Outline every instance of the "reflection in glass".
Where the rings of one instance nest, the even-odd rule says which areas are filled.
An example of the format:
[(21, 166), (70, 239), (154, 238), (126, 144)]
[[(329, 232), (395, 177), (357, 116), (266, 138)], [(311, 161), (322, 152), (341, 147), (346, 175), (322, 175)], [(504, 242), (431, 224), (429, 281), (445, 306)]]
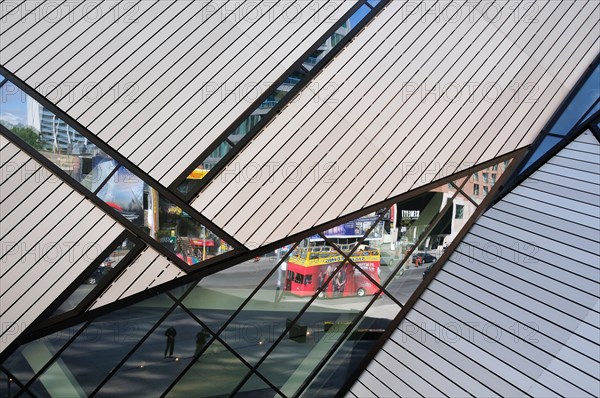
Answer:
[[(275, 289), (272, 296), (268, 297), (268, 304), (272, 303), (282, 291), (277, 291), (277, 278), (281, 278), (282, 273), (281, 268), (286, 255), (292, 247), (289, 245), (251, 260), (241, 263), (204, 278), (198, 283), (184, 299), (183, 305), (205, 324), (215, 333), (220, 330), (225, 323), (271, 272)], [(245, 336), (237, 336), (247, 344), (256, 344), (260, 338), (249, 331)]]
[[(112, 370), (121, 360), (143, 337), (156, 322), (168, 310), (163, 307), (147, 307), (144, 302), (124, 309), (113, 312), (108, 315), (97, 318), (85, 330), (59, 357), (59, 363), (61, 368), (67, 369), (70, 374), (69, 381), (76, 389), (81, 388), (88, 396), (107, 377)], [(160, 299), (168, 306), (173, 304), (172, 300), (164, 295)]]
[(257, 375), (253, 374), (244, 384), (241, 388), (235, 395), (236, 397), (259, 398), (279, 398), (283, 397), (274, 390), (263, 380)]
[(175, 253), (187, 264), (191, 265), (231, 250), (227, 244), (168, 200), (126, 168), (117, 164), (114, 160), (79, 133), (9, 81), (0, 88), (0, 95), (2, 102), (0, 109), (0, 123), (92, 192), (98, 191), (97, 196), (134, 224)]
[[(30, 381), (36, 373), (40, 371), (65, 344), (76, 334), (82, 326), (81, 324), (57, 332), (53, 334), (20, 346), (17, 350), (8, 357), (1, 365), (24, 384)], [(42, 378), (42, 383), (52, 383), (52, 379), (58, 376), (53, 376), (53, 378)], [(51, 373), (56, 373), (56, 369), (52, 369), (55, 365), (49, 367)], [(18, 389), (13, 382), (12, 388)]]
[(293, 257), (289, 257), (288, 261), (282, 262), (280, 266), (274, 268), (269, 277), (252, 296), (251, 298), (241, 310), (231, 321), (219, 336), (252, 366), (264, 355), (266, 351), (284, 331), (287, 325), (286, 319), (293, 319), (309, 300), (312, 296), (298, 296), (290, 294), (287, 276), (289, 264)]
[[(342, 338), (360, 312), (364, 309), (371, 299), (364, 297), (349, 297), (340, 292), (338, 300), (315, 300), (296, 322), (292, 323), (287, 334), (266, 357), (257, 370), (279, 389), (285, 396), (293, 396), (298, 390), (306, 379), (334, 347), (337, 341)], [(332, 281), (336, 280), (339, 275), (347, 274), (348, 270), (343, 266), (334, 275)], [(341, 302), (335, 303), (339, 300), (344, 300), (343, 306)]]
[(91, 191), (106, 178), (112, 169), (116, 166), (116, 162), (108, 155), (70, 126), (17, 87), (11, 82), (7, 82), (0, 89), (1, 104), (0, 109), (0, 123), (41, 154)]
[(118, 212), (188, 264), (192, 265), (226, 252), (232, 249), (227, 243), (172, 202), (159, 193), (122, 165), (106, 182), (97, 195), (101, 199)]
[(157, 395), (166, 389), (185, 368), (189, 364), (198, 348), (202, 349), (210, 340), (210, 336), (199, 323), (181, 308), (177, 307), (173, 312), (168, 315), (111, 379), (107, 382), (96, 396), (101, 397), (128, 396), (139, 396), (141, 391), (157, 392), (149, 395)]
[(548, 152), (560, 142), (564, 138), (550, 135), (546, 135), (541, 142), (529, 159), (526, 164), (521, 170), (521, 172), (526, 170), (537, 160), (546, 153)]
[[(489, 191), (501, 177), (506, 170), (511, 161), (512, 160), (507, 160), (483, 169), (479, 170), (473, 174), (462, 189), (463, 193), (468, 193), (470, 198), (477, 203), (480, 204), (489, 192)], [(476, 182), (483, 181), (483, 183), (489, 185), (481, 185)]]
[(301, 395), (301, 397), (318, 397), (335, 396), (343, 385), (352, 375), (370, 350), (385, 331), (393, 319), (397, 316), (401, 309), (395, 302), (384, 294), (376, 299), (360, 321), (356, 325), (331, 357), (316, 375)]
[(224, 346), (220, 342), (215, 340), (177, 383), (170, 392), (167, 393), (166, 397), (205, 397), (228, 396), (244, 377), (248, 373), (250, 369), (237, 358)]
[(576, 126), (577, 122), (580, 121), (585, 114), (592, 115), (594, 111), (588, 112), (592, 107), (597, 109), (598, 105), (597, 101), (600, 97), (600, 65), (597, 65), (591, 74), (565, 109), (555, 124), (549, 130), (550, 133), (564, 136), (572, 129)]
[(415, 242), (413, 252), (407, 252), (403, 260), (398, 264), (397, 271), (393, 273), (382, 275), (386, 291), (394, 297), (399, 303), (406, 303), (420, 284), (427, 276), (432, 268), (443, 254), (447, 246), (452, 243), (474, 214), (477, 207), (472, 201), (461, 193), (462, 192), (444, 192), (444, 200), (432, 215), (425, 216), (428, 220), (427, 225), (432, 228), (427, 233), (426, 228), (420, 232)]
[(98, 267), (87, 277), (83, 284), (78, 287), (61, 305), (54, 313), (52, 317), (66, 312), (75, 309), (84, 298), (87, 297), (94, 287), (104, 280), (110, 275), (113, 275), (115, 268), (119, 263), (133, 247), (135, 245), (130, 240), (126, 239), (122, 244), (100, 263)]
[[(255, 127), (264, 116), (272, 109), (298, 84), (306, 78), (307, 73), (323, 60), (342, 40), (350, 31), (352, 27), (357, 24), (368, 15), (371, 10), (367, 5), (363, 5), (314, 51), (303, 61), (302, 66), (293, 71), (274, 91), (271, 95), (262, 102), (227, 138), (222, 141), (217, 149), (203, 160), (201, 164), (177, 188), (183, 195), (193, 191), (201, 185), (198, 180), (202, 178), (233, 148), (230, 144), (235, 145)], [(199, 174), (203, 174), (200, 178), (193, 176)]]

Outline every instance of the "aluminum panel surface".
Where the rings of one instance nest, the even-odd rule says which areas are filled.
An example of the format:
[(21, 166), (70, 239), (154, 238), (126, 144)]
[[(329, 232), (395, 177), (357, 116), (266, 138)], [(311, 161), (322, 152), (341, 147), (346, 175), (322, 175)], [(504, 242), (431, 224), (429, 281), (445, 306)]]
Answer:
[[(123, 232), (124, 228), (76, 191), (61, 181), (39, 163), (12, 143), (7, 143), (5, 149), (11, 149), (17, 154), (1, 166), (2, 181), (0, 188), (3, 192), (2, 201), (3, 212), (0, 222), (0, 231), (2, 238), (2, 249), (0, 263), (0, 314), (2, 322), (0, 351), (4, 349), (22, 333), (95, 259)], [(3, 178), (10, 173), (10, 179)]]
[(268, 1), (168, 1), (96, 2), (69, 1), (56, 4), (56, 11), (48, 5), (32, 9), (33, 4), (22, 3), (8, 11), (7, 27), (1, 35), (0, 54), (5, 67), (162, 184), (168, 186), (271, 85), (356, 4), (356, 0)]
[(541, 1), (527, 3), (493, 2), (392, 2), (349, 43), (280, 114), (275, 117), (204, 189), (191, 205), (242, 243), (256, 247), (273, 242), (371, 206), (439, 179), (531, 144), (573, 86), (572, 78), (581, 76), (597, 53), (600, 33), (594, 26), (600, 12), (600, 5), (593, 1)]
[[(595, 157), (580, 157), (577, 169), (561, 159), (576, 158), (573, 152), (587, 145), (586, 153), (597, 154), (600, 144), (588, 130), (578, 137), (483, 214), (476, 222), (382, 347), (387, 352), (401, 348), (413, 354), (387, 357), (386, 368), (377, 382), (387, 384), (408, 376), (396, 365), (401, 364), (406, 369), (420, 369), (420, 374), (431, 374), (442, 369), (440, 357), (482, 383), (495, 394), (502, 396), (597, 396), (600, 392), (600, 316), (598, 312), (600, 305), (600, 211), (600, 200), (593, 202), (578, 193), (597, 196), (597, 185), (574, 179), (575, 172), (597, 175), (597, 161)], [(457, 382), (470, 396), (493, 395), (466, 384), (467, 379), (434, 377), (444, 392), (444, 385), (454, 389)], [(373, 371), (381, 367), (378, 354), (357, 382), (357, 391), (371, 388)], [(420, 395), (427, 396), (430, 388), (413, 384), (412, 388)], [(578, 191), (566, 199), (564, 189), (565, 179), (570, 179), (569, 189)], [(402, 397), (406, 392), (401, 388), (394, 392)], [(541, 197), (538, 186), (544, 189)]]
[(104, 305), (112, 303), (120, 299), (142, 291), (165, 281), (171, 280), (180, 276), (184, 273), (167, 259), (151, 248), (147, 248), (125, 269), (121, 273), (102, 293), (94, 303), (90, 306), (90, 310), (98, 308)]

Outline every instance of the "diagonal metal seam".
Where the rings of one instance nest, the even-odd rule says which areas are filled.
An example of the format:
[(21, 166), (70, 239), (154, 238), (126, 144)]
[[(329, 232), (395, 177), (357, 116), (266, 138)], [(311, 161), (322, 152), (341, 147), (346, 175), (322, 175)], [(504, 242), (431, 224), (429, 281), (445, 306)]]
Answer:
[[(549, 119), (542, 129), (540, 133), (536, 138), (531, 145), (532, 150), (529, 153), (523, 160), (518, 170), (525, 166), (535, 151), (541, 144), (543, 140), (547, 135), (552, 134), (551, 130), (573, 100), (598, 65), (600, 65), (600, 51), (595, 58), (585, 71), (582, 74), (569, 92), (560, 104), (557, 109)], [(530, 166), (530, 170), (534, 168), (537, 169), (539, 164), (540, 165), (545, 162), (539, 162), (540, 158)], [(597, 112), (593, 115), (589, 116), (586, 120), (592, 120), (600, 114)], [(576, 124), (573, 128), (581, 127), (581, 125)], [(568, 133), (560, 137), (566, 137), (570, 134)], [(580, 121), (582, 124), (584, 121)], [(516, 178), (519, 176), (513, 176)]]
[(483, 213), (493, 204), (494, 200), (505, 184), (510, 182), (510, 176), (518, 169), (517, 166), (527, 154), (529, 148), (523, 148), (518, 150), (514, 160), (479, 206), (469, 220), (463, 227), (446, 250), (431, 269), (424, 281), (419, 286), (407, 301), (395, 319), (391, 322), (386, 331), (363, 359), (357, 368), (342, 387), (339, 391), (336, 397), (342, 397), (347, 394), (354, 383), (366, 369), (375, 356), (383, 346), (389, 339), (391, 335), (405, 318), (408, 313), (427, 289), (429, 285), (434, 279), (436, 275), (459, 245), (472, 226)]
[[(150, 176), (144, 172), (127, 158), (111, 147), (87, 129), (76, 120), (71, 117), (42, 95), (0, 64), (0, 74), (11, 81), (16, 87), (20, 89), (58, 117), (116, 161), (121, 166), (126, 168), (140, 179), (183, 210), (198, 222), (205, 226), (224, 240), (236, 250), (241, 251), (247, 251), (247, 248), (207, 218), (202, 215), (172, 192)], [(67, 181), (76, 190), (88, 197), (92, 196), (98, 198), (94, 195), (86, 192), (87, 190), (72, 178), (71, 181)], [(167, 256), (185, 272), (189, 272), (189, 266), (183, 266), (184, 262), (175, 260), (175, 255)], [(28, 149), (22, 148), (40, 162), (42, 156), (35, 150), (31, 149), (25, 144)], [(67, 174), (66, 173), (55, 173), (60, 177)], [(3, 128), (3, 132), (9, 129)], [(14, 133), (10, 135), (14, 138)]]
[[(299, 311), (295, 318), (287, 325), (283, 332), (273, 343), (254, 367), (256, 371), (275, 349), (291, 329), (312, 305), (319, 295), (331, 282), (338, 271), (339, 273), (345, 262), (341, 262), (319, 288), (316, 289), (315, 293), (305, 304)], [(376, 226), (379, 221), (383, 218), (384, 214), (381, 214), (377, 219), (377, 220), (365, 233), (362, 238), (358, 240), (355, 246), (348, 254), (349, 257), (356, 251), (361, 243), (366, 239)], [(240, 382), (230, 395), (231, 398), (239, 391), (251, 376), (253, 372), (249, 372)]]
[[(254, 297), (262, 288), (263, 286), (269, 279), (278, 269), (284, 261), (286, 261), (296, 248), (300, 242), (295, 243), (281, 259), (248, 296), (239, 306), (233, 313), (229, 318), (219, 329), (214, 335), (220, 336), (221, 334)], [(172, 383), (166, 391), (166, 393), (172, 389), (175, 385), (184, 375), (191, 367), (196, 359), (194, 359), (181, 373)], [(185, 307), (183, 300), (177, 300), (181, 305)]]
[[(148, 331), (133, 347), (122, 359), (96, 387), (89, 395), (90, 398), (94, 397), (102, 388), (118, 371), (137, 350), (152, 334), (179, 305), (179, 301), (174, 301), (172, 306), (162, 315)], [(186, 297), (192, 290), (194, 287), (193, 285), (185, 292), (184, 292), (180, 300)], [(168, 294), (169, 298), (173, 299), (172, 295)]]
[[(183, 137), (182, 139), (183, 139), (187, 138), (196, 127), (211, 114), (216, 110), (212, 109), (206, 116), (205, 115), (201, 121), (197, 123), (195, 127), (191, 128), (190, 132)], [(223, 101), (227, 99), (228, 97), (232, 95), (235, 90), (240, 87), (241, 83), (240, 83), (234, 87), (224, 98), (222, 98)], [(303, 8), (301, 12), (308, 8), (309, 8), (310, 4), (309, 2), (305, 2), (304, 8)], [(286, 11), (291, 8), (293, 2), (291, 3), (288, 2), (288, 7), (284, 13), (279, 15), (285, 15)], [(264, 47), (267, 43), (263, 43), (259, 50), (262, 52), (264, 51)], [(240, 99), (240, 102), (245, 98), (247, 97), (249, 93), (245, 93)], [(269, 29), (271, 25), (267, 27), (263, 28), (263, 32)], [(324, 8), (325, 7), (325, 3), (324, 3), (317, 12)], [(208, 98), (212, 97), (217, 91), (215, 91), (211, 94), (210, 94)], [(284, 28), (280, 28), (278, 32), (274, 32), (275, 36), (276, 35)], [(226, 66), (233, 61), (233, 59), (232, 58), (224, 67)], [(179, 192), (179, 190), (175, 188), (173, 188), (174, 193), (175, 192)], [(158, 166), (154, 166), (150, 171), (149, 169), (150, 172), (154, 170)], [(245, 62), (240, 67), (248, 63), (249, 59)], [(302, 27), (298, 27), (294, 33), (298, 31)], [(269, 73), (277, 67), (273, 67), (268, 73)], [(175, 149), (171, 149), (167, 154), (167, 155), (170, 153)], [(259, 68), (262, 64), (263, 65), (266, 60), (259, 65)], [(223, 84), (216, 89), (217, 90), (223, 86)], [(305, 21), (303, 25), (306, 25), (307, 21), (309, 20)], [(195, 109), (199, 109), (201, 105), (197, 105), (199, 106)], [(245, 36), (245, 32), (241, 34)], [(211, 127), (208, 131), (212, 131)], [(143, 159), (145, 159), (150, 155), (148, 155)], [(341, 5), (336, 8), (336, 11)], [(255, 23), (259, 22), (258, 21), (258, 20), (254, 22)], [(237, 29), (239, 28), (235, 27), (233, 28)], [(281, 61), (277, 61), (278, 64)], [(222, 120), (224, 116), (220, 119)], [(300, 4), (302, 3), (298, 3), (296, 4)], [(271, 39), (269, 39), (268, 43)], [(180, 124), (183, 123), (182, 121)], [(328, 3), (331, 4), (333, 3)], [(238, 37), (239, 38), (242, 36)], [(197, 167), (197, 162), (196, 165)], [(169, 187), (171, 186), (170, 184)]]
[[(192, 366), (188, 366), (182, 373), (183, 376), (201, 358), (204, 352), (216, 341), (224, 347), (247, 367), (249, 371), (253, 372), (276, 392), (281, 395), (285, 396), (279, 389), (257, 370), (233, 348), (215, 332), (214, 332), (191, 311), (183, 303), (179, 302), (179, 306), (193, 319), (197, 322), (206, 330), (211, 334), (211, 339), (196, 356), (192, 359)], [(160, 397), (165, 397), (177, 383), (173, 382), (169, 387)], [(179, 381), (182, 378), (178, 378)]]
[[(154, 296), (169, 290), (203, 278), (251, 259), (259, 255), (265, 254), (288, 244), (293, 244), (309, 236), (350, 220), (354, 219), (395, 203), (413, 198), (434, 188), (445, 183), (449, 183), (463, 177), (471, 175), (474, 170), (487, 167), (502, 161), (517, 157), (524, 149), (520, 149), (463, 171), (445, 178), (435, 183), (431, 183), (419, 189), (399, 195), (387, 200), (329, 222), (275, 242), (246, 253), (233, 253), (226, 259), (212, 266), (196, 270), (176, 279), (148, 289), (90, 311), (93, 316), (115, 310)], [(88, 319), (90, 313), (88, 312), (79, 319)], [(226, 253), (220, 257), (224, 257), (231, 253)]]
[[(86, 269), (57, 299), (40, 317), (40, 322), (33, 327), (31, 333), (40, 330), (56, 325), (59, 325), (67, 319), (80, 315), (87, 310), (92, 303), (99, 298), (112, 283), (121, 275), (122, 271), (130, 265), (141, 253), (146, 246), (127, 230), (118, 236)], [(75, 308), (57, 316), (48, 319), (60, 306), (65, 299), (80, 286), (99, 265), (107, 257), (127, 239), (131, 240), (135, 246), (121, 259), (111, 273), (92, 289), (92, 290)]]
[[(51, 271), (67, 253), (65, 253), (56, 260), (53, 264), (49, 266), (43, 274), (38, 276), (34, 283), (25, 290), (21, 292), (22, 296), (28, 293), (35, 285), (38, 281), (44, 279), (47, 273)], [(41, 297), (48, 293), (52, 288), (59, 281), (55, 281), (53, 284), (44, 291), (42, 291), (40, 296), (38, 296), (26, 311), (22, 312), (18, 319), (22, 319), (20, 318), (31, 309), (34, 305), (40, 301)], [(75, 243), (77, 246), (85, 234), (86, 235), (99, 224), (100, 220), (99, 220), (92, 224), (92, 225)], [(17, 300), (4, 309), (4, 314), (13, 308), (17, 304), (18, 300)], [(110, 228), (100, 236), (100, 240), (102, 238), (109, 232)], [(21, 281), (26, 275), (22, 275), (17, 282)], [(84, 256), (83, 255), (76, 260), (77, 261)], [(111, 226), (112, 228), (116, 223)], [(55, 244), (53, 247), (57, 245)]]
[[(379, 287), (379, 292), (369, 303), (364, 310), (359, 313), (355, 319), (332, 348), (327, 356), (322, 359), (320, 365), (313, 370), (310, 375), (300, 388), (295, 396), (299, 397), (305, 389), (309, 387), (312, 380), (326, 365), (330, 358), (334, 355), (336, 350), (345, 342), (345, 339), (364, 317), (369, 309), (376, 301), (380, 294), (384, 293), (401, 309), (404, 305), (397, 300), (394, 295), (390, 294), (387, 290), (387, 286), (389, 286), (394, 279), (395, 276), (410, 257), (414, 249), (410, 250), (400, 262), (395, 266), (395, 270), (389, 275), (387, 281), (382, 284), (375, 281), (352, 260), (332, 242), (322, 234), (319, 235), (331, 245), (349, 262), (374, 284)], [(446, 211), (453, 205), (450, 200), (432, 221), (429, 227), (424, 230), (415, 243), (415, 247), (425, 240), (431, 231), (439, 222), (443, 217)], [(454, 199), (460, 193), (464, 194), (461, 189), (469, 181), (466, 179), (451, 198)]]
[(596, 120), (589, 124), (589, 127), (596, 139), (600, 142), (600, 129), (598, 126), (600, 123), (600, 111), (596, 113), (597, 118), (596, 116)]
[(95, 205), (124, 227), (133, 233), (140, 239), (155, 250), (168, 259), (184, 272), (189, 273), (194, 269), (203, 268), (211, 264), (217, 263), (231, 256), (231, 253), (242, 253), (248, 251), (246, 248), (238, 249), (204, 261), (193, 266), (189, 266), (173, 253), (168, 250), (157, 241), (153, 239), (130, 221), (128, 220), (96, 195), (87, 189), (73, 178), (37, 151), (24, 142), (17, 136), (5, 127), (0, 124), (0, 133), (48, 170), (57, 178), (58, 178)]
[(73, 178), (37, 151), (29, 146), (13, 133), (0, 123), (0, 133), (4, 136), (48, 170), (57, 178), (58, 178), (95, 205), (127, 229), (135, 233), (139, 238), (172, 261), (180, 268), (185, 271), (189, 266), (176, 256), (167, 250), (158, 242), (151, 238), (136, 226), (94, 194), (89, 191)]
[[(64, 321), (77, 317), (85, 309), (84, 305), (97, 298), (97, 296), (103, 293), (105, 287), (120, 274), (121, 270), (125, 268), (134, 258), (134, 252), (136, 249), (141, 250), (145, 245), (137, 240), (135, 236), (128, 231), (123, 231), (116, 239), (111, 242), (103, 252), (93, 261), (86, 268), (39, 316), (24, 330), (22, 334), (5, 349), (0, 355), (0, 363), (7, 359), (20, 345), (40, 337), (49, 334), (44, 332), (44, 329), (54, 326), (60, 330)], [(74, 309), (58, 316), (48, 319), (70, 295), (79, 286), (87, 279), (89, 274), (95, 270), (104, 259), (117, 247), (126, 239), (130, 239), (137, 245), (119, 263), (115, 269), (114, 274), (98, 285), (85, 297), (81, 304)]]
[[(413, 11), (414, 11), (414, 10), (413, 9)], [(339, 180), (339, 177), (338, 178)], [(289, 194), (288, 193), (288, 195), (289, 195)]]
[[(386, 290), (388, 285), (390, 284), (395, 276), (420, 244), (428, 237), (430, 232), (435, 228), (453, 204), (453, 200), (457, 197), (459, 193), (465, 195), (461, 188), (465, 186), (469, 179), (465, 177), (465, 180), (452, 196), (450, 200), (448, 200), (446, 204), (438, 213), (430, 223), (428, 227), (419, 235), (413, 246), (405, 255), (395, 267), (394, 271), (389, 275), (387, 281), (382, 284), (377, 282), (354, 262), (350, 257), (345, 255), (338, 247), (322, 234), (320, 234), (329, 244), (334, 246), (335, 249), (345, 257), (347, 261), (353, 265), (357, 269), (367, 278), (373, 283), (375, 284), (395, 302), (401, 307), (405, 306)], [(475, 204), (476, 209), (479, 205)]]
[[(532, 175), (540, 167), (547, 162), (559, 152), (563, 149), (582, 133), (589, 129), (596, 137), (600, 142), (600, 134), (597, 134), (597, 130), (596, 126), (600, 121), (600, 110), (588, 118), (586, 123), (574, 126), (569, 133), (562, 137), (562, 139), (549, 150), (543, 154), (524, 171), (510, 176), (510, 179), (496, 197), (493, 204), (501, 200), (511, 191)], [(546, 135), (543, 131), (531, 146), (531, 150), (520, 160), (517, 170), (521, 170), (527, 163), (533, 154), (541, 144)], [(598, 59), (600, 62), (600, 54)], [(564, 112), (564, 109), (559, 111)]]
[(0, 365), (0, 371), (4, 372), (12, 381), (13, 382), (18, 385), (21, 390), (14, 396), (20, 396), (25, 393), (27, 393), (30, 397), (34, 397), (33, 396), (25, 387), (21, 381), (17, 378), (7, 369), (4, 366)]
[[(152, 297), (170, 290), (211, 275), (222, 270), (230, 268), (259, 255), (265, 254), (288, 244), (293, 244), (292, 249), (283, 257), (281, 261), (285, 260), (297, 245), (299, 241), (309, 236), (350, 220), (354, 219), (395, 203), (413, 198), (429, 190), (445, 183), (449, 183), (463, 177), (471, 175), (475, 170), (491, 166), (501, 161), (519, 157), (519, 155), (527, 149), (520, 149), (448, 177), (434, 183), (429, 184), (420, 189), (397, 196), (359, 211), (295, 235), (286, 238), (247, 253), (232, 254), (225, 260), (206, 268), (195, 271), (176, 279), (148, 289), (90, 311), (62, 322), (63, 325), (73, 325), (111, 312)], [(53, 327), (46, 328), (36, 333), (41, 337), (58, 330), (55, 324)], [(247, 303), (264, 282), (264, 280), (246, 300), (243, 305)], [(275, 267), (264, 279), (268, 279), (276, 270)], [(243, 308), (240, 307), (234, 316)]]
[(370, 6), (371, 10), (315, 67), (308, 71), (302, 80), (297, 84), (266, 114), (262, 118), (207, 174), (196, 187), (185, 195), (176, 188), (185, 181), (191, 172), (225, 140), (248, 117), (297, 69), (302, 67), (303, 61), (313, 52), (363, 5), (368, 4), (365, 0), (360, 0), (345, 14), (314, 44), (260, 96), (216, 139), (168, 187), (188, 203), (194, 200), (198, 195), (247, 145), (265, 127), (279, 114), (300, 91), (308, 85), (317, 74), (351, 42), (354, 38), (391, 0), (383, 0), (375, 7)]
[[(377, 282), (352, 260), (350, 256), (345, 253), (334, 243), (327, 237), (323, 233), (319, 233), (319, 236), (321, 236), (327, 244), (333, 247), (335, 251), (339, 253), (344, 259), (342, 262), (346, 262), (352, 265), (354, 269), (358, 270), (364, 276), (380, 290), (375, 296), (384, 293), (396, 304), (401, 307), (404, 305), (398, 301), (394, 296), (387, 292), (381, 283)], [(364, 237), (365, 241), (368, 237), (368, 235)], [(378, 222), (383, 218), (379, 218)]]
[[(286, 137), (284, 137), (285, 134), (283, 132), (288, 125), (293, 122), (295, 116), (290, 119), (286, 119), (285, 123), (271, 139), (275, 139), (288, 140), (293, 137), (300, 134), (298, 132), (299, 130)], [(232, 179), (225, 183), (225, 186), (230, 186), (234, 180), (240, 177), (243, 172), (243, 169), (238, 169), (236, 166), (236, 170), (231, 175), (236, 174)], [(279, 153), (284, 149), (281, 147), (276, 149), (274, 153), (268, 154), (268, 159), (262, 159), (264, 164), (265, 160), (269, 162)], [(249, 160), (249, 162), (253, 162), (256, 159), (262, 156), (262, 152), (260, 151), (253, 154)], [(310, 101), (318, 99), (318, 93), (311, 90), (309, 90), (314, 92), (309, 93)], [(269, 171), (269, 175), (281, 169), (284, 165), (276, 163), (276, 167), (273, 171)], [(244, 188), (248, 186), (250, 182), (248, 179), (249, 175), (245, 177), (247, 178), (243, 178), (243, 182)], [(264, 165), (249, 174), (255, 176), (259, 174), (260, 169), (264, 169)], [(203, 205), (210, 206), (218, 198), (216, 197), (211, 198), (208, 202)], [(259, 191), (268, 181), (263, 181), (261, 184), (260, 178), (258, 182), (262, 185), (259, 187)], [(254, 190), (254, 193), (250, 197), (250, 199), (254, 198), (258, 194), (258, 190)], [(238, 187), (237, 191), (233, 193), (233, 197), (237, 196), (240, 192), (240, 187)], [(217, 215), (223, 211), (224, 207), (225, 206), (221, 206), (219, 211), (217, 211)], [(324, 64), (322, 66), (322, 70), (328, 65)], [(307, 103), (302, 106), (303, 110), (308, 104)], [(242, 210), (247, 203), (247, 202), (241, 206)], [(232, 215), (227, 222), (231, 220), (235, 215)], [(367, 44), (368, 43), (373, 39), (371, 38), (367, 40)], [(294, 96), (297, 96), (301, 94), (299, 91), (296, 95), (295, 93)], [(227, 160), (229, 165), (230, 162), (233, 158)], [(398, 10), (393, 13), (395, 14), (401, 11)], [(351, 55), (350, 57), (351, 59), (356, 55)], [(269, 123), (275, 119), (276, 118), (272, 118)], [(362, 44), (362, 49), (366, 44)], [(265, 128), (269, 125), (266, 123)], [(345, 47), (339, 51), (347, 48)], [(231, 201), (232, 197), (228, 199)], [(209, 181), (209, 185), (210, 183), (213, 181)], [(261, 133), (259, 131), (257, 134)], [(333, 91), (337, 91), (337, 89)]]
[[(282, 203), (283, 204), (289, 197), (293, 195), (295, 190), (311, 175), (313, 175), (313, 171), (317, 166), (316, 164), (309, 167), (309, 169), (300, 180), (296, 182), (291, 190), (285, 194), (285, 196), (275, 208), (276, 211)], [(262, 188), (267, 184), (268, 180), (263, 182), (260, 188), (254, 191), (238, 211), (238, 213), (240, 209), (245, 212), (244, 208), (249, 202), (257, 196)], [(327, 140), (334, 129), (344, 121), (343, 117), (338, 114), (339, 119), (335, 125), (331, 129), (322, 139)], [(269, 170), (269, 174), (273, 175), (281, 170), (285, 166), (285, 162), (277, 165), (273, 170)], [(296, 163), (290, 173), (292, 174), (297, 171), (308, 156), (308, 155), (298, 163)], [(315, 127), (314, 127), (306, 139), (311, 137), (326, 121), (322, 121)], [(280, 147), (275, 151), (267, 161), (267, 163), (272, 161), (284, 148)], [(248, 224), (250, 223), (250, 219), (246, 219), (241, 225), (238, 225), (235, 234), (236, 234)], [(273, 139), (280, 138), (278, 134), (283, 134), (282, 132), (293, 120), (288, 120), (285, 126), (275, 135)], [(311, 94), (312, 95), (311, 100), (317, 100), (319, 98), (319, 91)], [(229, 223), (238, 214), (232, 214), (224, 223), (224, 225)], [(257, 232), (263, 226), (266, 221), (266, 219), (253, 229)], [(316, 180), (316, 184), (326, 178), (328, 173), (325, 173)], [(301, 202), (299, 202), (290, 210), (290, 214), (294, 212)], [(305, 120), (300, 129), (293, 133), (292, 137), (299, 133), (306, 122)], [(338, 176), (329, 187), (326, 192), (341, 178)], [(308, 193), (303, 191), (304, 195), (309, 195), (314, 188), (314, 186), (309, 189)], [(224, 206), (216, 213), (217, 217), (224, 210)], [(332, 96), (339, 90), (341, 86), (337, 86), (333, 92)], [(274, 230), (278, 228), (285, 220), (281, 220)], [(253, 156), (252, 160), (256, 159), (260, 154), (260, 152)], [(353, 124), (348, 127), (355, 131), (357, 131)], [(233, 194), (234, 198), (241, 191), (239, 190)], [(340, 154), (341, 157), (349, 150), (347, 149)], [(337, 161), (334, 161), (331, 167), (337, 166)], [(238, 177), (242, 171), (240, 170), (234, 178), (238, 178)], [(209, 206), (216, 198), (211, 199), (208, 204)], [(336, 113), (337, 105), (336, 108), (332, 108), (332, 112)], [(253, 175), (256, 176), (262, 172), (258, 171)], [(248, 186), (249, 181), (245, 181), (245, 186)], [(364, 138), (360, 136), (355, 139), (356, 142), (360, 138)], [(282, 187), (278, 187), (274, 192), (276, 192)], [(316, 110), (311, 114), (313, 115), (319, 110)], [(418, 8), (414, 8), (411, 13), (415, 11)], [(303, 110), (308, 104), (308, 103), (303, 106)], [(363, 48), (367, 46), (367, 44), (363, 44)], [(400, 9), (393, 14), (399, 13)], [(333, 78), (330, 78), (329, 82), (331, 82)], [(326, 102), (324, 106), (327, 106)], [(371, 39), (369, 39), (368, 44)], [(379, 46), (381, 46), (380, 42)], [(351, 73), (350, 77), (352, 77)]]
[(68, 341), (60, 347), (54, 355), (47, 361), (45, 365), (40, 368), (34, 375), (25, 385), (25, 389), (29, 389), (35, 381), (39, 379), (45, 372), (49, 368), (56, 362), (65, 350), (69, 348), (72, 343), (83, 333), (92, 322), (93, 321), (88, 321), (78, 329)]
[[(434, 229), (444, 216), (447, 211), (453, 206), (453, 200), (460, 194), (467, 196), (462, 190), (468, 181), (466, 177), (465, 180), (457, 190), (445, 206), (441, 210), (436, 217), (432, 220), (430, 224), (417, 239), (412, 249), (410, 249), (400, 261), (388, 278), (386, 282), (382, 284), (383, 288), (387, 288), (392, 282), (394, 278), (416, 249), (429, 235), (432, 230)], [(468, 221), (476, 222), (474, 218), (476, 213), (474, 213)], [(475, 209), (479, 208), (480, 204), (475, 204)], [(485, 168), (481, 168), (478, 170), (482, 170)]]

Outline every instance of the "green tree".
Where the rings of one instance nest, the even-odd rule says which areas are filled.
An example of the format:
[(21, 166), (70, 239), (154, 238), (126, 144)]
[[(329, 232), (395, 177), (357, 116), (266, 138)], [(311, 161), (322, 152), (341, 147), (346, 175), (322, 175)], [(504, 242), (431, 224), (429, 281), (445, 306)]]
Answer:
[(36, 149), (42, 149), (42, 141), (39, 133), (35, 130), (33, 128), (22, 125), (17, 125), (12, 128), (11, 131), (29, 145)]

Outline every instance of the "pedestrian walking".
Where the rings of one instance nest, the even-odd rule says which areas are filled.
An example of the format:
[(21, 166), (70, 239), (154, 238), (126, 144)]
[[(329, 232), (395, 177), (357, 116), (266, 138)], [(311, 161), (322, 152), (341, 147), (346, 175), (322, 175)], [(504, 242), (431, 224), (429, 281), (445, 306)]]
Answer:
[(200, 352), (205, 345), (209, 336), (209, 333), (204, 329), (202, 329), (196, 336), (196, 346), (194, 356), (198, 356)]
[(173, 356), (174, 347), (175, 343), (175, 337), (177, 333), (175, 328), (171, 326), (165, 331), (165, 335), (167, 338), (166, 345), (164, 355), (165, 359), (167, 356), (167, 352), (169, 357)]

